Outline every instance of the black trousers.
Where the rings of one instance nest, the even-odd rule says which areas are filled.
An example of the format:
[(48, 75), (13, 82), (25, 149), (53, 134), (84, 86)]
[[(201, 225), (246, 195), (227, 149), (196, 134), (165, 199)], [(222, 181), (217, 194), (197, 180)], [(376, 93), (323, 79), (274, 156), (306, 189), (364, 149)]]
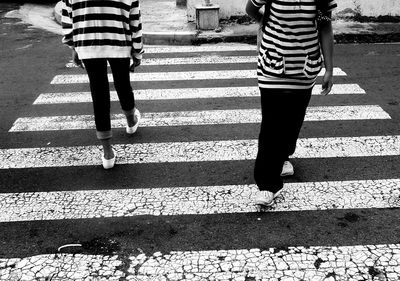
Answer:
[(311, 96), (312, 89), (302, 90), (270, 89), (266, 89), (260, 88), (261, 96), (262, 119), (258, 145), (258, 151), (254, 171), (254, 176), (256, 183), (260, 190), (267, 190), (275, 193), (283, 187), (283, 182), (280, 175), (284, 161), (295, 152), (296, 144), (304, 119)]
[(104, 139), (111, 138), (112, 134), (111, 130), (110, 111), (110, 95), (109, 82), (107, 74), (107, 61), (109, 62), (113, 76), (115, 89), (119, 98), (120, 104), (122, 109), (126, 115), (133, 114), (133, 110), (135, 106), (135, 102), (130, 80), (130, 58), (101, 58), (99, 59), (89, 59), (83, 60), (85, 67), (89, 77), (91, 93), (92, 97), (97, 135), (98, 139)]

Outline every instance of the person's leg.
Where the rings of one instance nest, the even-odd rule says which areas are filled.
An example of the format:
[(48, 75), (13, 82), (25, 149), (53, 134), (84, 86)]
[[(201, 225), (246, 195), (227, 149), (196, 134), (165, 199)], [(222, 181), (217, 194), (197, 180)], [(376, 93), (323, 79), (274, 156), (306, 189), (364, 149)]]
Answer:
[(127, 119), (128, 126), (130, 127), (134, 126), (137, 122), (137, 118), (134, 113), (135, 107), (135, 101), (133, 91), (131, 86), (130, 77), (130, 58), (112, 58), (108, 60), (110, 64), (114, 80), (114, 84), (120, 103), (122, 109)]
[(83, 61), (89, 78), (91, 93), (92, 97), (97, 137), (101, 142), (103, 147), (104, 157), (106, 159), (112, 159), (114, 155), (111, 145), (111, 140), (112, 136), (110, 116), (110, 101), (109, 84), (107, 74), (107, 63), (106, 59), (88, 59)]
[(305, 90), (295, 90), (292, 95), (293, 99), (292, 100), (293, 102), (289, 103), (286, 109), (285, 120), (287, 130), (284, 131), (286, 135), (286, 153), (287, 157), (295, 153), (296, 146), (297, 140), (303, 124), (308, 106), (311, 98), (312, 89)]
[(257, 185), (261, 191), (268, 191), (275, 193), (282, 189), (283, 183), (280, 175), (281, 173), (283, 163), (286, 157), (283, 142), (283, 129), (281, 116), (287, 102), (288, 97), (280, 90), (261, 89), (261, 97), (262, 119), (259, 137), (257, 158), (255, 162), (254, 177)]

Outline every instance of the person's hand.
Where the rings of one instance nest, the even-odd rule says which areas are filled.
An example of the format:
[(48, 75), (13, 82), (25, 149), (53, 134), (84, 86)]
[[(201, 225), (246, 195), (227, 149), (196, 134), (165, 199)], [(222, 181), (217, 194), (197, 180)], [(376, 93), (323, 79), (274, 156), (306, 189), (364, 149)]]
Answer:
[(136, 58), (136, 57), (133, 56), (132, 59), (133, 62), (131, 66), (130, 67), (130, 71), (133, 72), (134, 72), (136, 67), (140, 66), (141, 62), (141, 60)]
[(141, 60), (136, 58), (137, 57), (134, 57), (132, 58), (134, 66), (137, 67), (141, 64)]
[(321, 94), (324, 95), (328, 95), (330, 92), (332, 88), (333, 84), (333, 73), (330, 71), (326, 71), (324, 77), (323, 75), (322, 88)]
[(72, 49), (72, 60), (75, 65), (79, 67), (84, 68), (84, 66), (78, 55), (78, 54), (75, 49)]

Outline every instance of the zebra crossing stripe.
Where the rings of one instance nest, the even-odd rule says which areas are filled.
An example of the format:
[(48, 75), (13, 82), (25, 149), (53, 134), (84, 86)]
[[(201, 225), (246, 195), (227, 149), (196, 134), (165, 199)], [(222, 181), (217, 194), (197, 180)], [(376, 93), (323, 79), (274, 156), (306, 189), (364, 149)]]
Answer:
[[(137, 100), (154, 100), (187, 99), (223, 98), (238, 97), (259, 97), (259, 91), (258, 87), (217, 87), (215, 88), (190, 88), (168, 89), (156, 89), (134, 90), (135, 98)], [(49, 104), (72, 103), (83, 103), (92, 101), (90, 92), (61, 92), (59, 93), (43, 93), (35, 100), (34, 104)], [(330, 95), (351, 95), (366, 94), (365, 90), (361, 88), (358, 84), (334, 84)], [(321, 85), (316, 85), (313, 90), (313, 95), (319, 95), (321, 91)], [(118, 97), (116, 91), (111, 91), (111, 101), (117, 101)]]
[[(166, 112), (142, 113), (142, 117), (140, 127), (182, 126), (208, 125), (227, 124), (242, 124), (257, 123), (261, 122), (261, 113), (259, 109), (242, 109), (238, 110), (223, 110), (201, 111)], [(66, 130), (91, 129), (95, 128), (94, 119), (92, 115), (79, 115), (75, 116), (59, 116), (31, 117), (17, 118), (9, 132), (43, 131), (58, 130)], [(353, 120), (391, 119), (390, 117), (380, 106), (372, 105), (366, 106), (332, 106), (308, 107), (305, 121)], [(121, 128), (125, 127), (126, 121), (124, 114), (115, 114), (111, 116), (111, 124), (113, 128)]]
[(303, 280), (344, 280), (348, 281), (367, 280), (375, 280), (396, 281), (400, 280), (400, 244), (381, 244), (377, 245), (333, 246), (304, 246), (281, 248), (223, 249), (213, 250), (157, 252), (150, 254), (142, 252), (128, 257), (115, 255), (55, 254), (47, 254), (23, 258), (0, 258), (0, 276), (11, 277), (6, 280), (31, 280), (32, 276), (41, 277), (45, 280), (51, 279), (64, 280), (66, 275), (71, 280), (86, 280), (94, 276), (99, 279), (103, 280), (123, 278), (127, 280), (139, 281), (196, 280), (284, 280), (288, 281)]
[(216, 45), (210, 44), (212, 45), (190, 46), (181, 46), (167, 47), (163, 46), (157, 47), (145, 47), (145, 53), (148, 54), (172, 53), (193, 53), (198, 54), (204, 52), (216, 52), (231, 51), (229, 52), (236, 51), (254, 51), (256, 57), (256, 46), (243, 44), (243, 45), (234, 44), (230, 45), (228, 44), (220, 45)]
[[(257, 148), (257, 139), (249, 140), (209, 141), (125, 144), (118, 144), (113, 146), (117, 156), (117, 163), (124, 164), (157, 163), (188, 162), (255, 160)], [(400, 156), (400, 135), (394, 136), (341, 137), (299, 139), (295, 158), (320, 158), (351, 157)], [(72, 147), (49, 147), (0, 149), (0, 169), (51, 167), (80, 166), (99, 165), (101, 153), (99, 146), (76, 146)]]
[[(222, 71), (203, 71), (181, 72), (157, 72), (135, 73), (131, 73), (130, 80), (138, 82), (143, 81), (179, 81), (202, 80), (245, 79), (257, 79), (257, 70), (224, 70)], [(51, 84), (65, 84), (90, 83), (87, 74), (72, 74), (70, 75), (56, 75), (51, 82)], [(339, 68), (334, 68), (334, 76), (346, 76), (346, 73)], [(112, 74), (108, 74), (108, 78), (110, 82), (113, 82), (113, 78)], [(323, 76), (325, 72), (324, 68), (319, 74), (319, 76)]]
[[(99, 217), (109, 218), (114, 217), (127, 217), (144, 215), (167, 216), (171, 215), (214, 214), (227, 214), (257, 212), (254, 202), (258, 189), (256, 185), (229, 185), (225, 186), (172, 187), (140, 189), (142, 188), (126, 189), (42, 192), (12, 193), (6, 193), (0, 194), (0, 222), (76, 219), (87, 219)], [(305, 211), (339, 209), (380, 208), (400, 208), (400, 179), (389, 179), (387, 180), (378, 180), (294, 183), (286, 183), (280, 196), (275, 199), (276, 203), (268, 211), (274, 212), (291, 211)]]
[(258, 249), (192, 251), (176, 251), (164, 254), (157, 252), (150, 256), (144, 254), (138, 255), (136, 259), (130, 258), (132, 265), (127, 271), (137, 273), (137, 276), (161, 278), (167, 276), (164, 280), (181, 280), (188, 276), (193, 276), (193, 280), (306, 280), (330, 280), (326, 277), (333, 273), (337, 280), (347, 280), (351, 281), (362, 280), (363, 276), (370, 276), (371, 268), (376, 268), (376, 276), (387, 277), (392, 281), (398, 280), (399, 274), (398, 269), (399, 263), (398, 244), (391, 245), (344, 246), (336, 247), (288, 247), (285, 251), (272, 248), (263, 250)]
[[(210, 56), (190, 57), (168, 58), (154, 58), (142, 59), (141, 64), (143, 66), (152, 66), (171, 65), (208, 64), (227, 64), (250, 63), (257, 63), (257, 56), (230, 56), (208, 55)], [(72, 62), (70, 62), (65, 66), (68, 68), (77, 68), (78, 66)], [(109, 66), (109, 63), (106, 64)]]
[[(259, 96), (259, 91), (258, 87), (217, 87), (215, 88), (188, 88), (166, 89), (154, 89), (134, 90), (135, 100), (160, 100), (183, 99), (195, 99), (218, 98), (241, 97), (255, 97)], [(67, 92), (65, 93), (62, 92), (58, 93), (43, 93), (35, 100), (34, 104), (48, 104), (71, 103), (78, 103), (91, 102), (92, 100), (90, 92)], [(118, 101), (118, 97), (116, 91), (110, 91), (110, 97), (111, 101)]]
[(257, 63), (257, 56), (222, 56), (215, 55), (211, 56), (192, 57), (184, 58), (161, 58), (147, 59), (143, 59), (141, 63), (142, 66), (165, 65), (176, 65), (199, 64), (226, 64), (249, 63)]

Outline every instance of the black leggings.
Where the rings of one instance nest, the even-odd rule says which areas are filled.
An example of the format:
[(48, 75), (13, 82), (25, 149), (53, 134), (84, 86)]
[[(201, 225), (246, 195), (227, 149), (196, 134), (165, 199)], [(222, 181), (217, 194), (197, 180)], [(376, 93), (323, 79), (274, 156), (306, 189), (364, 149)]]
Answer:
[(121, 107), (126, 115), (131, 114), (135, 106), (135, 102), (130, 80), (130, 73), (129, 69), (130, 65), (130, 58), (101, 58), (99, 59), (89, 59), (83, 60), (85, 67), (89, 77), (91, 93), (92, 97), (97, 135), (98, 139), (104, 139), (111, 138), (112, 134), (111, 130), (110, 111), (110, 97), (109, 82), (107, 74), (107, 60), (111, 67), (115, 89), (118, 95)]
[(261, 96), (262, 119), (258, 147), (258, 152), (255, 164), (254, 175), (256, 183), (260, 190), (267, 190), (275, 193), (283, 187), (283, 182), (280, 175), (284, 161), (295, 152), (296, 144), (304, 119), (311, 96), (312, 89), (302, 90), (270, 89), (264, 89), (260, 88)]

